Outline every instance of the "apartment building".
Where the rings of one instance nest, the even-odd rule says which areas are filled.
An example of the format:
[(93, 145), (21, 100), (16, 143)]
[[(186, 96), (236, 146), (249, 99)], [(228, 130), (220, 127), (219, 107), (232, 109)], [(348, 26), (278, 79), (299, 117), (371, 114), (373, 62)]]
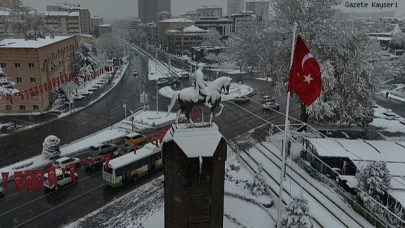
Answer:
[(46, 25), (50, 28), (52, 28), (61, 33), (59, 34), (77, 34), (82, 33), (81, 31), (80, 20), (80, 16), (79, 12), (75, 11), (71, 12), (59, 11), (47, 11), (45, 12), (38, 12), (38, 14), (43, 15), (45, 22)]
[(13, 103), (5, 99), (0, 99), (0, 113), (22, 113), (41, 112), (47, 110), (55, 99), (53, 91), (56, 86), (65, 81), (61, 75), (70, 74), (74, 71), (75, 55), (80, 41), (91, 42), (91, 36), (84, 35), (62, 36), (39, 36), (31, 34), (23, 38), (13, 38), (0, 40), (0, 65), (5, 73), (12, 81), (16, 83), (15, 88), (21, 92), (12, 96)]
[(100, 16), (91, 16), (90, 21), (91, 33), (94, 34), (96, 30), (97, 26), (102, 25), (100, 24), (104, 24), (104, 18)]
[(157, 38), (158, 42), (162, 43), (164, 38), (164, 34), (167, 30), (176, 29), (182, 29), (186, 27), (188, 27), (195, 24), (195, 22), (190, 20), (179, 18), (176, 18), (172, 19), (168, 19), (161, 21), (158, 22), (156, 27), (157, 31)]
[(244, 10), (244, 0), (227, 0), (227, 15), (230, 16), (233, 14), (237, 14)]
[(0, 7), (2, 7), (6, 8), (11, 9), (11, 10), (16, 12), (20, 10), (20, 8), (22, 5), (21, 1), (19, 0), (0, 0)]
[(47, 11), (71, 12), (77, 12), (79, 13), (80, 27), (80, 33), (85, 34), (90, 34), (91, 30), (90, 13), (88, 9), (80, 7), (80, 5), (76, 5), (67, 3), (54, 3), (56, 4), (51, 4), (47, 5)]
[(197, 9), (196, 11), (200, 16), (204, 17), (211, 16), (222, 17), (222, 8), (215, 6), (217, 5), (213, 5), (209, 7), (205, 6), (201, 6), (203, 7)]
[(203, 38), (205, 34), (209, 31), (197, 27), (192, 25), (183, 29), (174, 29), (168, 30), (164, 33), (165, 37), (165, 45), (169, 53), (181, 54), (182, 55), (190, 50), (194, 46), (198, 46), (202, 44)]
[(246, 2), (246, 5), (245, 10), (248, 11), (253, 11), (256, 16), (263, 19), (268, 19), (270, 16), (270, 3), (269, 1), (258, 0), (254, 1)]

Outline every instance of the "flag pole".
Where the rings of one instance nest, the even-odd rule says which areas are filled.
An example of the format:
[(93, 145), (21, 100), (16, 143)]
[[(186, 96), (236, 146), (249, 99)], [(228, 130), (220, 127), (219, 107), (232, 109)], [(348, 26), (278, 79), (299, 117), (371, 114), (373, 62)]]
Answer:
[[(285, 171), (286, 159), (285, 154), (286, 156), (287, 135), (289, 122), (288, 117), (289, 119), (289, 112), (290, 94), (291, 96), (290, 91), (288, 91), (287, 98), (287, 102), (285, 120), (285, 127), (283, 143), (282, 152), (281, 157), (282, 155), (282, 163), (280, 177), (279, 199), (279, 207), (277, 221), (277, 228), (280, 228), (281, 224), (281, 218), (283, 205), (282, 200), (283, 187), (284, 175)], [(290, 67), (291, 68), (293, 60), (295, 44), (297, 25), (296, 21), (295, 23), (294, 21), (293, 33), (292, 46), (291, 56)]]

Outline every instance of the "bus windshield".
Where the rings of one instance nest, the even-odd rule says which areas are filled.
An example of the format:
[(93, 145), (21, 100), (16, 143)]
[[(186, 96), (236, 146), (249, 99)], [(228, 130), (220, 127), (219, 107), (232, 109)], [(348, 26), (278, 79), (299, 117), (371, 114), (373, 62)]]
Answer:
[(111, 168), (106, 168), (108, 169), (104, 169), (104, 171), (110, 174), (112, 174), (112, 170), (114, 169)]

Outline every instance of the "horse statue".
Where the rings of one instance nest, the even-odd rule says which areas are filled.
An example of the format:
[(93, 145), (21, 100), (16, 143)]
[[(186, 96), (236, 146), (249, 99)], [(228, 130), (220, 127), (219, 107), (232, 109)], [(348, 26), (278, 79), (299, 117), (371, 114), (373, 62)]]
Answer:
[[(167, 117), (178, 99), (180, 106), (180, 108), (177, 113), (176, 118), (176, 124), (178, 124), (178, 120), (180, 113), (185, 111), (186, 118), (187, 118), (193, 127), (193, 122), (191, 119), (189, 114), (192, 110), (194, 106), (200, 105), (204, 105), (206, 102), (206, 96), (199, 94), (197, 103), (195, 102), (196, 90), (192, 87), (182, 89), (181, 91), (175, 91), (172, 97), (171, 102), (168, 108), (168, 112)], [(209, 125), (212, 125), (212, 119), (216, 109), (219, 105), (221, 107), (220, 111), (214, 116), (220, 116), (224, 107), (221, 103), (221, 95), (223, 91), (225, 95), (229, 94), (229, 90), (231, 83), (232, 78), (228, 77), (221, 77), (208, 84), (207, 88), (210, 92), (210, 97), (208, 101), (210, 104), (210, 111), (211, 109)]]

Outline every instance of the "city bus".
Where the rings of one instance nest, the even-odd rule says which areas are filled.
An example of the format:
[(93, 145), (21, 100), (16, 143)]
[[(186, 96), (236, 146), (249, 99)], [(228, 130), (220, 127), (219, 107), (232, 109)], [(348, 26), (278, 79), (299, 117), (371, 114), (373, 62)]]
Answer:
[(137, 150), (135, 154), (132, 152), (113, 159), (109, 161), (108, 168), (105, 167), (105, 162), (103, 165), (103, 180), (106, 185), (113, 187), (119, 187), (127, 183), (133, 181), (137, 181), (141, 177), (160, 169), (163, 167), (162, 160), (161, 149), (152, 144), (148, 143), (141, 149)]

